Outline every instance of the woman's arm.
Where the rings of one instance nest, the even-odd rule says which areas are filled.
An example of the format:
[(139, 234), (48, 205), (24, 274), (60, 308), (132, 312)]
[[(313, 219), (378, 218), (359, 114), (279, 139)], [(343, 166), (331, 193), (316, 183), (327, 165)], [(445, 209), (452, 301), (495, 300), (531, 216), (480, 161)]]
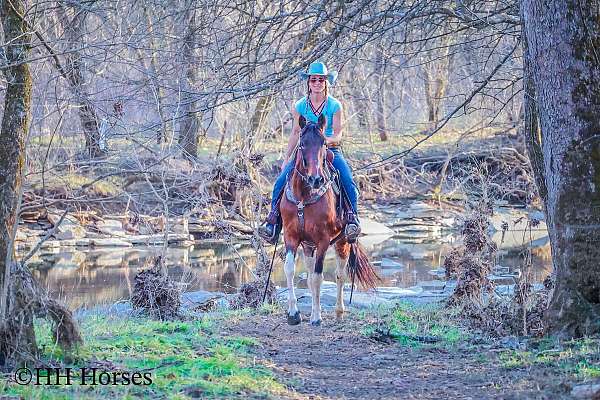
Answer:
[(340, 144), (342, 139), (343, 128), (343, 122), (342, 111), (340, 110), (333, 115), (333, 121), (332, 125), (333, 135), (330, 137), (326, 138), (326, 145), (332, 145), (336, 146)]
[(281, 169), (283, 171), (289, 160), (292, 154), (295, 149), (299, 139), (300, 126), (299, 125), (299, 114), (293, 106), (292, 111), (293, 116), (292, 127), (292, 131), (288, 141), (287, 153), (282, 164)]

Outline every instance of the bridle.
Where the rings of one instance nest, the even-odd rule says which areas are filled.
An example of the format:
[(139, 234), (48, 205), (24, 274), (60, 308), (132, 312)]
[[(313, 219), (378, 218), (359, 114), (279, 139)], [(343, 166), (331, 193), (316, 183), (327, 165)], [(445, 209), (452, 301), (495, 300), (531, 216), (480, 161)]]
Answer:
[[(313, 195), (307, 199), (298, 200), (295, 196), (292, 188), (290, 184), (292, 179), (288, 179), (286, 186), (285, 192), (287, 200), (296, 205), (297, 209), (297, 214), (299, 219), (301, 232), (304, 231), (304, 208), (318, 202), (322, 197), (331, 187), (333, 180), (329, 177), (323, 177), (323, 182), (315, 189), (313, 189)], [(296, 157), (300, 156), (302, 160), (302, 167), (305, 171), (307, 167), (303, 152), (304, 147), (301, 143), (302, 134), (301, 134), (298, 146), (296, 150), (297, 152)], [(305, 186), (310, 186), (309, 177), (306, 173), (302, 173), (297, 167), (294, 167), (295, 172), (299, 175), (302, 181)], [(325, 171), (326, 156), (324, 157), (323, 164), (325, 165), (319, 166)], [(322, 147), (326, 148), (325, 143)]]

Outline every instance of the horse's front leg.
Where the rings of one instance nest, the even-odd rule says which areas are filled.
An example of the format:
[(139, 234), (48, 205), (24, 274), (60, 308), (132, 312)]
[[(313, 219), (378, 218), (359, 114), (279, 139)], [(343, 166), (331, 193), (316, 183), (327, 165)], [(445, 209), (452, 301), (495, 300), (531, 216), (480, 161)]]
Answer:
[(321, 285), (323, 281), (323, 271), (325, 254), (328, 248), (329, 242), (317, 246), (314, 269), (312, 273), (309, 271), (309, 279), (311, 282), (310, 286), (312, 297), (312, 307), (310, 321), (312, 326), (317, 326), (321, 325), (321, 317), (320, 294)]
[(295, 250), (288, 246), (286, 253), (286, 259), (284, 267), (287, 282), (288, 292), (288, 305), (287, 320), (288, 324), (293, 325), (298, 325), (301, 321), (301, 317), (299, 311), (297, 307), (297, 299), (295, 293), (294, 283), (295, 267), (295, 256), (297, 248)]

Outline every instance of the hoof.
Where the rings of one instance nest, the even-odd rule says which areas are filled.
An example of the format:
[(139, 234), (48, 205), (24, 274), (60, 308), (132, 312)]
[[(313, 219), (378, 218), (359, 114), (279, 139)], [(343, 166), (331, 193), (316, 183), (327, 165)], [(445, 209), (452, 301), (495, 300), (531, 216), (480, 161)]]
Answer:
[(287, 323), (290, 325), (297, 325), (301, 323), (301, 316), (299, 311), (298, 311), (293, 315), (287, 315)]
[(311, 325), (316, 327), (321, 326), (321, 324), (322, 320), (318, 319), (320, 320), (312, 321), (311, 320)]

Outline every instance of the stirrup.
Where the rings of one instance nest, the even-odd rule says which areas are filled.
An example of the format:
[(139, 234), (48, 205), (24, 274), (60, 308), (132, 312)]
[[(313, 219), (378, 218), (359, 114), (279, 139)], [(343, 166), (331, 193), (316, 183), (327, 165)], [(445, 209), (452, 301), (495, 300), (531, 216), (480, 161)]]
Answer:
[(354, 213), (348, 213), (348, 217), (344, 231), (344, 235), (346, 236), (346, 241), (351, 244), (355, 242), (360, 234), (361, 230), (358, 219)]
[(258, 228), (258, 233), (260, 237), (268, 243), (273, 244), (277, 243), (279, 237), (280, 229), (276, 224), (271, 224), (266, 222)]

